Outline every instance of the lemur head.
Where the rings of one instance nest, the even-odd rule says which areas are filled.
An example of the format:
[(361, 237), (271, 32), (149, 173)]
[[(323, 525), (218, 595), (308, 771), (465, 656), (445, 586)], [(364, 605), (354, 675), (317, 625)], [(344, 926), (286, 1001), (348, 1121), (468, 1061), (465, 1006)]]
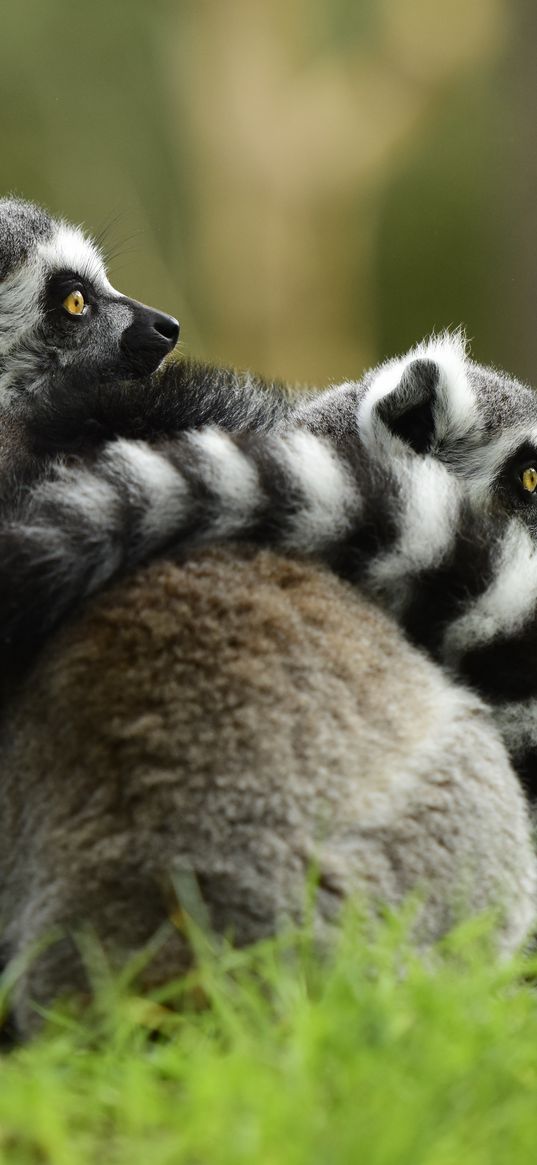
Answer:
[(125, 296), (111, 286), (99, 251), (80, 229), (53, 218), (36, 205), (11, 197), (0, 199), (0, 409), (23, 410), (38, 393), (49, 392), (56, 378), (69, 378), (70, 371), (78, 377), (85, 374), (94, 381), (111, 378), (130, 380), (153, 372), (178, 341), (179, 325), (175, 319)]
[(494, 505), (509, 514), (517, 514), (537, 539), (537, 394), (532, 388), (497, 370), (476, 364), (467, 355), (465, 339), (460, 332), (431, 338), (400, 358), (389, 361), (367, 375), (360, 389), (358, 424), (362, 437), (370, 448), (377, 447), (383, 456), (411, 450), (419, 454), (429, 454), (466, 479), (469, 491), (474, 500)]

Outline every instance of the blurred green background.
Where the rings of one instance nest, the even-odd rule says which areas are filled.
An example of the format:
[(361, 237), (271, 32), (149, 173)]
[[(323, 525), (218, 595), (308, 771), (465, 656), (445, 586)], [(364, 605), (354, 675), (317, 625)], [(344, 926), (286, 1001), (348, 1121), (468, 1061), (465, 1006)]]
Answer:
[(537, 8), (527, 0), (273, 0), (97, 0), (83, 6), (48, 0), (13, 0), (0, 14), (0, 161), (2, 190), (15, 190), (98, 232), (107, 226), (112, 279), (122, 290), (179, 315), (184, 350), (204, 358), (253, 367), (262, 373), (318, 383), (357, 375), (364, 366), (407, 347), (435, 328), (464, 323), (475, 355), (537, 382), (537, 344), (534, 315), (537, 292), (535, 147)]

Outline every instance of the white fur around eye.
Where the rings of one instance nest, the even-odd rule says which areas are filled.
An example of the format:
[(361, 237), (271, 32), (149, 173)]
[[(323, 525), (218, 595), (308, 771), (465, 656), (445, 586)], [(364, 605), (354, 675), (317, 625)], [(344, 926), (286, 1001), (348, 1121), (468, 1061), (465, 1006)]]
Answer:
[(108, 280), (103, 260), (96, 245), (83, 234), (82, 230), (64, 223), (59, 223), (56, 231), (51, 239), (37, 245), (37, 257), (47, 272), (68, 270), (89, 280), (98, 288), (109, 291), (113, 290)]

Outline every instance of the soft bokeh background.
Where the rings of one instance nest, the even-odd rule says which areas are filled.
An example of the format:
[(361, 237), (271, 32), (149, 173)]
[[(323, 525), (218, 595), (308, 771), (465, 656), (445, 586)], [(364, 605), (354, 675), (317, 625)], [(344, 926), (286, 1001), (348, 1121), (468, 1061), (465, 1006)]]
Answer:
[(96, 232), (108, 225), (112, 278), (123, 290), (179, 315), (185, 350), (208, 359), (249, 366), (267, 374), (316, 383), (357, 375), (364, 366), (412, 344), (432, 329), (464, 323), (477, 356), (537, 382), (537, 194), (535, 56), (537, 41), (537, 7), (529, 0), (297, 0), (94, 0), (85, 6), (50, 0), (12, 0), (0, 13), (0, 186), (36, 199)]

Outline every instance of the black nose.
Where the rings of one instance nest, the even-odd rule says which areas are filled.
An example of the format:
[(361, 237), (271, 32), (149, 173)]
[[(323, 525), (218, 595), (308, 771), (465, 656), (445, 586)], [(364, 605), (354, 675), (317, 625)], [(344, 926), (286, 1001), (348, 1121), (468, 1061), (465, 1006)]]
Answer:
[(131, 378), (154, 372), (166, 356), (170, 353), (177, 343), (180, 329), (178, 321), (173, 317), (126, 297), (121, 297), (119, 302), (128, 306), (130, 310), (131, 322), (123, 332), (120, 343), (121, 375)]
[(175, 346), (178, 340), (180, 331), (180, 326), (178, 322), (175, 318), (154, 310), (153, 315), (152, 325), (156, 332), (166, 340), (170, 345), (170, 350)]

